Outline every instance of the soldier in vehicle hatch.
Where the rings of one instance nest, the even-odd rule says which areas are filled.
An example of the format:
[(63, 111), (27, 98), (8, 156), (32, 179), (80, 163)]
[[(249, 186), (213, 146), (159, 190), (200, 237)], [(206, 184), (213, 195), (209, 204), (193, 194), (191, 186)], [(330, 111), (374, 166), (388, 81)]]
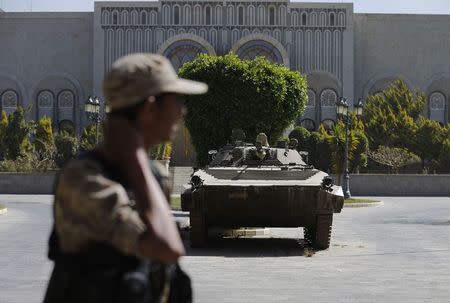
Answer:
[[(176, 283), (169, 279), (170, 273), (180, 272), (179, 267), (172, 266), (185, 252), (175, 223), (172, 217), (167, 199), (149, 165), (146, 151), (152, 145), (171, 140), (178, 123), (186, 109), (180, 98), (180, 94), (201, 94), (207, 91), (207, 84), (179, 78), (168, 60), (160, 55), (148, 54), (133, 54), (121, 58), (114, 63), (103, 84), (104, 95), (111, 112), (105, 124), (104, 143), (96, 149), (72, 161), (60, 172), (55, 189), (54, 210), (54, 226), (50, 241), (49, 257), (55, 262), (44, 303), (100, 302), (190, 302), (188, 291), (183, 275), (178, 275)], [(152, 280), (149, 274), (154, 271), (162, 272), (161, 279)], [(158, 266), (147, 267), (150, 261)], [(176, 290), (172, 285), (181, 285)]]
[(259, 133), (257, 136), (255, 143), (256, 150), (255, 153), (256, 157), (261, 160), (264, 160), (267, 154), (267, 150), (266, 150), (269, 146), (267, 136), (264, 134), (266, 133)]

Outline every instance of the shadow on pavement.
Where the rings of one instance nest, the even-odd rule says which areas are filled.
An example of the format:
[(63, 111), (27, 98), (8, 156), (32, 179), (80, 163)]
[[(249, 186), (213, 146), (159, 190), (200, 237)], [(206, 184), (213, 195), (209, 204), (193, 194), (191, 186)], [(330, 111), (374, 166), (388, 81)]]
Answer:
[(191, 248), (189, 241), (186, 242), (187, 256), (211, 256), (234, 257), (232, 258), (240, 257), (244, 258), (249, 257), (276, 257), (299, 256), (312, 256), (315, 252), (310, 248), (305, 246), (304, 240), (294, 239), (270, 238), (221, 238), (219, 239), (210, 239), (206, 247), (198, 248)]

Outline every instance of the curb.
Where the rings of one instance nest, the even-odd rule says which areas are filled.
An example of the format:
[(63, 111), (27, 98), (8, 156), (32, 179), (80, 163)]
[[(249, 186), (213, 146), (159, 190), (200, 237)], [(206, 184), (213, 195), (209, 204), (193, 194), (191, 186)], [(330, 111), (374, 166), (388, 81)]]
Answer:
[(354, 208), (371, 207), (376, 207), (384, 205), (384, 202), (382, 201), (378, 201), (380, 202), (361, 203), (344, 203), (344, 208)]

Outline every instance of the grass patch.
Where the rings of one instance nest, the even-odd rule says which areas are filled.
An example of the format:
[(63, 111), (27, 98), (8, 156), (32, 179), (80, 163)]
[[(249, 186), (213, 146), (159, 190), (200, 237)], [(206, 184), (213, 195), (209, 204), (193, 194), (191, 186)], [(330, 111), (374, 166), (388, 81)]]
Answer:
[(172, 209), (175, 210), (181, 210), (181, 197), (177, 196), (171, 196), (170, 203)]
[(0, 203), (0, 210), (7, 208), (6, 207), (6, 206)]
[(344, 203), (375, 203), (380, 202), (379, 200), (367, 199), (349, 198), (351, 199), (345, 199)]

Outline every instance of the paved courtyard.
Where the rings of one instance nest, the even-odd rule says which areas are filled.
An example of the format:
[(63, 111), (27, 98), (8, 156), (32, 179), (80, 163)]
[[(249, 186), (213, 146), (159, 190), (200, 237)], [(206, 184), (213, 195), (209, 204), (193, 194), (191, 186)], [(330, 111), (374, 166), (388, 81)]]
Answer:
[[(261, 238), (243, 239), (223, 239), (208, 249), (190, 250), (182, 262), (184, 267), (190, 274), (194, 282), (195, 302), (404, 302), (450, 302), (450, 198), (385, 198), (383, 206), (366, 208), (345, 208), (341, 214), (335, 215), (331, 248), (308, 257), (300, 240), (302, 229), (270, 229), (268, 235)], [(46, 258), (46, 244), (51, 222), (51, 196), (6, 196), (0, 196), (0, 201), (8, 206), (8, 214), (0, 216), (0, 303), (26, 302), (32, 303), (41, 301), (51, 267)]]

